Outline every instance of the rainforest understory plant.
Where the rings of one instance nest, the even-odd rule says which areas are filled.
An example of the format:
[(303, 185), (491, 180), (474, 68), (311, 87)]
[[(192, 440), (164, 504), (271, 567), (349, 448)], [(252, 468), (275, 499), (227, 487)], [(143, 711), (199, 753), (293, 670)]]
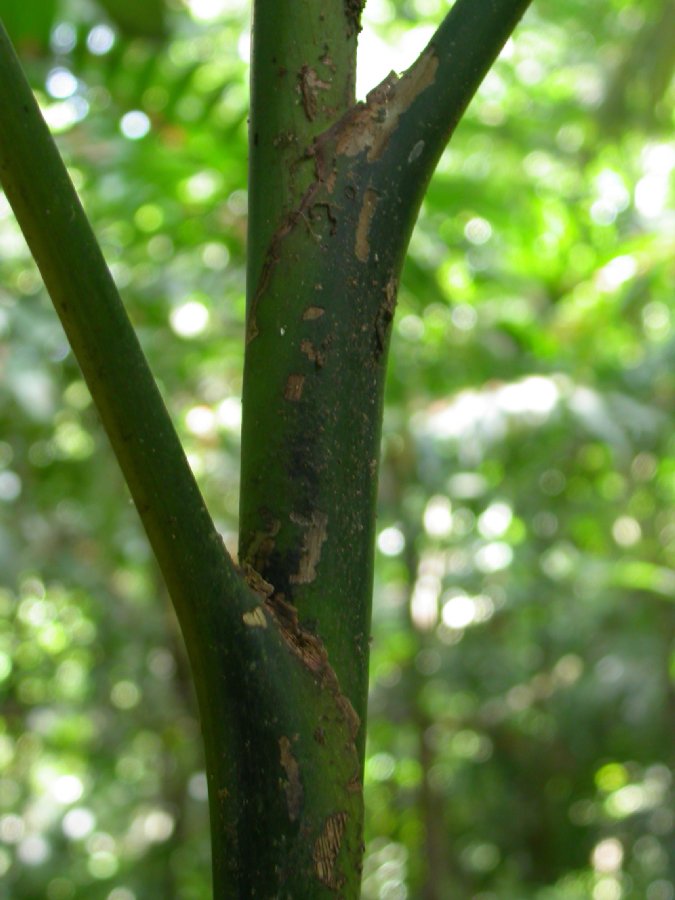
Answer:
[(0, 178), (82, 370), (165, 579), (181, 625), (197, 691), (206, 756), (211, 825), (214, 897), (359, 897), (363, 848), (363, 780), (377, 478), (387, 352), (400, 274), (412, 228), (429, 179), (461, 115), (529, 3), (525, 0), (457, 0), (415, 64), (402, 74), (392, 73), (359, 103), (354, 98), (357, 39), (363, 3), (358, 0), (259, 3), (254, 4), (251, 85), (246, 351), (244, 368), (239, 561), (231, 559), (208, 512), (96, 240), (4, 30), (0, 35)]

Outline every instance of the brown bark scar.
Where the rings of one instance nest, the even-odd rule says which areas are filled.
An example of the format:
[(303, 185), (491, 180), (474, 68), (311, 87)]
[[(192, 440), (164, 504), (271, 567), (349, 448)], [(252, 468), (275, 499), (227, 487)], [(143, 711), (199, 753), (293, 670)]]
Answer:
[(322, 354), (319, 352), (309, 340), (303, 340), (300, 346), (301, 352), (311, 361), (321, 365), (323, 364)]
[(311, 583), (316, 578), (316, 568), (320, 559), (322, 546), (327, 536), (327, 529), (328, 517), (325, 513), (315, 510), (309, 519), (294, 513), (291, 514), (291, 520), (305, 529), (302, 552), (297, 573), (290, 576), (290, 582), (296, 584), (304, 584)]
[(316, 71), (308, 65), (303, 65), (298, 75), (298, 90), (301, 95), (303, 109), (308, 120), (312, 121), (316, 118), (318, 111), (318, 97), (319, 91), (325, 91), (329, 90), (331, 86), (330, 82), (320, 79)]
[[(273, 271), (280, 258), (280, 248), (283, 241), (295, 228), (299, 221), (306, 221), (308, 211), (319, 202), (316, 198), (333, 192), (336, 180), (335, 160), (338, 155), (353, 157), (366, 151), (369, 163), (381, 158), (400, 118), (422, 92), (434, 82), (439, 62), (433, 46), (429, 46), (401, 78), (393, 72), (368, 94), (365, 102), (358, 103), (347, 111), (344, 116), (315, 139), (302, 158), (314, 158), (315, 179), (308, 187), (296, 208), (285, 216), (271, 238), (247, 316), (246, 335), (247, 345), (258, 335), (257, 312), (259, 302), (269, 286)], [(316, 99), (316, 94), (325, 85), (307, 65), (300, 70), (298, 89), (301, 93), (306, 115), (313, 115), (311, 95)], [(345, 0), (346, 3), (361, 6), (360, 0)], [(334, 225), (329, 206), (329, 221)]]
[(284, 770), (287, 780), (283, 783), (290, 821), (296, 821), (300, 813), (304, 794), (300, 776), (300, 769), (298, 763), (293, 754), (291, 741), (285, 736), (279, 737), (280, 759), (281, 765)]
[(283, 594), (278, 594), (269, 598), (267, 602), (267, 608), (271, 612), (278, 627), (280, 635), (291, 651), (301, 660), (303, 664), (313, 672), (317, 674), (323, 673), (328, 680), (328, 687), (336, 693), (340, 694), (337, 678), (328, 663), (327, 653), (322, 643), (318, 637), (300, 626), (296, 608), (285, 600)]
[(358, 260), (364, 263), (368, 261), (370, 251), (369, 238), (369, 233), (372, 220), (379, 198), (377, 192), (371, 188), (367, 188), (365, 192), (362, 206), (360, 211), (355, 234), (355, 254)]
[(255, 533), (246, 551), (245, 560), (241, 565), (242, 572), (250, 586), (257, 592), (267, 596), (274, 592), (273, 586), (263, 579), (259, 572), (265, 568), (268, 559), (275, 547), (275, 539), (280, 530), (281, 524), (279, 520), (272, 518), (268, 511), (261, 509), (261, 513), (268, 521), (266, 529)]
[(309, 321), (314, 320), (319, 318), (325, 314), (325, 309), (321, 307), (315, 306), (310, 306), (303, 312), (302, 319), (305, 321)]
[[(322, 689), (334, 700), (337, 717), (332, 712), (330, 719), (343, 725), (346, 730), (345, 751), (356, 754), (355, 741), (361, 726), (361, 722), (348, 697), (342, 692), (338, 677), (329, 662), (326, 648), (319, 637), (301, 626), (296, 607), (287, 602), (283, 594), (279, 593), (268, 598), (265, 605), (278, 629), (278, 633), (289, 649), (318, 679)], [(359, 789), (360, 779), (358, 763), (356, 763), (355, 772), (346, 784), (347, 791), (352, 794)], [(325, 730), (318, 725), (314, 732), (314, 739), (321, 744), (325, 744)]]
[[(249, 587), (255, 593), (264, 601), (273, 594), (274, 590), (273, 585), (268, 582), (248, 563), (244, 562), (240, 569)], [(263, 606), (259, 605), (247, 611), (242, 614), (242, 619), (245, 625), (252, 627), (256, 627), (267, 628), (267, 619)]]
[(338, 889), (345, 879), (336, 877), (335, 868), (348, 818), (347, 813), (340, 812), (327, 816), (321, 833), (314, 843), (313, 852), (313, 858), (316, 874), (320, 881), (329, 888)]
[(250, 563), (244, 561), (240, 569), (249, 587), (264, 600), (268, 598), (274, 591), (273, 585), (266, 581)]
[(311, 341), (306, 339), (301, 341), (300, 350), (311, 362), (314, 362), (316, 368), (321, 369), (325, 365), (328, 351), (331, 342), (328, 338), (322, 341), (318, 348), (313, 345)]
[(339, 692), (336, 698), (336, 702), (343, 716), (343, 720), (347, 725), (352, 743), (355, 740), (360, 728), (361, 722), (360, 718), (347, 696)]
[(424, 90), (433, 84), (439, 62), (433, 48), (427, 48), (413, 65), (400, 79), (393, 71), (382, 82), (367, 95), (366, 102), (356, 106), (342, 122), (336, 145), (336, 154), (355, 156), (366, 150), (368, 161), (374, 161), (381, 157), (393, 132), (397, 127), (400, 118)]
[(384, 296), (376, 314), (375, 323), (375, 336), (376, 340), (375, 357), (377, 360), (385, 350), (388, 332), (393, 319), (397, 300), (398, 284), (397, 280), (392, 276), (387, 282), (384, 288)]
[(289, 401), (296, 402), (300, 400), (302, 396), (305, 378), (305, 376), (300, 374), (289, 374), (284, 391), (284, 398)]

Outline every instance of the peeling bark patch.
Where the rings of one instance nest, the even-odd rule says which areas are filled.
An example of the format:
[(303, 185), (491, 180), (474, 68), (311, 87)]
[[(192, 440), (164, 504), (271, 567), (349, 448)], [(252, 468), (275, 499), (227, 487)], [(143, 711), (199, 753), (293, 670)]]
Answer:
[(244, 624), (250, 627), (258, 627), (267, 628), (267, 621), (262, 607), (258, 606), (252, 610), (244, 613), (242, 617)]
[(296, 821), (300, 813), (303, 797), (303, 790), (300, 778), (300, 771), (298, 763), (291, 751), (291, 742), (286, 736), (282, 736), (279, 740), (281, 766), (286, 774), (287, 780), (284, 784), (288, 813), (291, 821)]
[(251, 564), (244, 562), (241, 568), (241, 571), (249, 587), (264, 600), (271, 595), (274, 591), (273, 585), (266, 581)]
[(337, 682), (337, 678), (328, 664), (327, 653), (320, 639), (300, 626), (297, 611), (294, 606), (286, 602), (282, 594), (277, 594), (267, 600), (267, 607), (272, 614), (279, 628), (280, 635), (292, 652), (314, 673), (323, 673), (330, 689), (339, 695), (339, 686)]
[(387, 117), (387, 109), (399, 79), (398, 75), (392, 71), (385, 79), (368, 94), (365, 103), (358, 104), (344, 120), (341, 124), (336, 144), (336, 155), (356, 156), (365, 150), (369, 150), (368, 159), (373, 160), (372, 149)]
[(320, 881), (329, 888), (339, 888), (344, 880), (336, 877), (335, 866), (340, 849), (348, 817), (344, 811), (330, 816), (325, 820), (322, 832), (315, 842), (313, 849), (313, 859), (316, 873)]
[(310, 306), (303, 312), (302, 319), (305, 321), (309, 321), (317, 319), (321, 317), (325, 314), (325, 309), (321, 307), (315, 306)]
[(310, 361), (315, 362), (318, 368), (323, 365), (324, 361), (323, 356), (320, 351), (315, 348), (311, 341), (307, 340), (302, 340), (300, 347), (301, 351)]
[(398, 114), (405, 111), (417, 97), (428, 87), (433, 84), (438, 66), (439, 61), (433, 48), (427, 48), (400, 80), (397, 86), (395, 107)]
[(290, 577), (290, 583), (303, 584), (311, 583), (316, 578), (316, 568), (320, 559), (322, 546), (326, 539), (328, 516), (324, 513), (315, 510), (309, 519), (297, 514), (291, 514), (291, 520), (305, 529), (302, 552), (298, 572)]
[[(274, 268), (281, 258), (280, 249), (285, 238), (294, 231), (300, 221), (307, 225), (310, 213), (316, 206), (325, 206), (332, 227), (335, 223), (335, 218), (325, 200), (317, 199), (332, 194), (337, 179), (337, 157), (344, 155), (352, 158), (366, 152), (369, 163), (380, 159), (401, 118), (424, 90), (434, 83), (439, 62), (434, 48), (431, 44), (401, 78), (393, 72), (368, 94), (365, 102), (358, 103), (347, 111), (343, 117), (314, 139), (302, 158), (314, 158), (315, 179), (307, 188), (297, 207), (285, 216), (271, 238), (247, 316), (246, 335), (247, 345), (258, 335), (257, 312), (259, 303), (269, 286)], [(305, 66), (300, 70), (298, 87), (307, 116), (313, 116), (317, 94), (327, 82), (322, 82), (310, 67)], [(362, 0), (344, 0), (345, 6), (354, 21), (358, 20), (363, 5)]]
[[(355, 742), (361, 723), (348, 698), (343, 694), (337, 675), (330, 665), (327, 652), (320, 638), (300, 625), (297, 609), (285, 600), (284, 595), (280, 593), (272, 596), (264, 604), (278, 630), (279, 635), (289, 649), (316, 678), (321, 691), (332, 698), (335, 708), (322, 717), (330, 723), (331, 733), (336, 726), (344, 735), (344, 751), (354, 760), (354, 772), (344, 785), (349, 794), (361, 791), (360, 770)], [(326, 879), (331, 879), (347, 817), (345, 813), (340, 813), (325, 822), (322, 835), (316, 840), (314, 857), (317, 870), (323, 872)], [(289, 813), (302, 803), (300, 775), (291, 751), (291, 742), (283, 736), (279, 742), (282, 766), (288, 777), (287, 801), (289, 805)], [(326, 744), (326, 730), (319, 724), (313, 732), (314, 740), (320, 745)]]
[(305, 375), (292, 374), (288, 376), (284, 391), (284, 398), (289, 401), (296, 402), (300, 400), (302, 396), (305, 378)]
[(353, 157), (367, 150), (368, 162), (381, 158), (391, 135), (397, 127), (400, 118), (426, 88), (433, 84), (439, 62), (433, 48), (428, 48), (401, 78), (393, 71), (375, 88), (368, 94), (365, 103), (358, 104), (340, 124), (336, 145), (336, 153)]
[(344, 694), (340, 694), (337, 698), (337, 704), (343, 716), (343, 719), (347, 725), (352, 743), (355, 740), (360, 728), (360, 719), (349, 699)]
[(318, 112), (318, 95), (319, 91), (327, 91), (331, 87), (330, 83), (320, 79), (316, 71), (309, 66), (303, 65), (298, 76), (298, 90), (301, 95), (303, 108), (306, 116), (309, 121), (314, 121)]
[(242, 565), (243, 574), (251, 588), (266, 597), (273, 593), (273, 587), (263, 579), (259, 572), (264, 569), (275, 546), (275, 539), (281, 527), (280, 521), (272, 518), (268, 510), (261, 509), (260, 513), (264, 520), (267, 520), (266, 530), (255, 533), (246, 551), (246, 560)]
[(313, 345), (311, 341), (305, 339), (301, 343), (300, 347), (301, 351), (310, 361), (314, 362), (316, 368), (321, 369), (325, 365), (328, 351), (331, 342), (329, 338), (322, 341), (318, 348)]
[(393, 319), (397, 298), (398, 284), (395, 278), (391, 276), (384, 288), (384, 296), (376, 314), (375, 325), (375, 337), (376, 341), (375, 358), (379, 359), (385, 349), (389, 328)]
[(377, 192), (370, 188), (366, 189), (357, 224), (355, 238), (355, 254), (358, 260), (363, 263), (367, 262), (370, 250), (369, 241), (369, 233), (372, 220), (378, 200)]

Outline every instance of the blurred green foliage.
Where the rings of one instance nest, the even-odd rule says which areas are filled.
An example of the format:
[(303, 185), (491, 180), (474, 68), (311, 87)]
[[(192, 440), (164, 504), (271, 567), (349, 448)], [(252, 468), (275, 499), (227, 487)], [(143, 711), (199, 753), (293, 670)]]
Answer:
[[(368, 833), (364, 899), (671, 900), (675, 897), (675, 461), (673, 128), (673, 21), (666, 0), (609, 0), (605, 4), (538, 0), (488, 77), (442, 160), (413, 237), (394, 331), (384, 437), (373, 637), (370, 733), (366, 773)], [(143, 900), (209, 897), (207, 807), (198, 722), (181, 640), (154, 564), (77, 368), (4, 198), (0, 194), (0, 876), (0, 898)], [(220, 529), (231, 547), (235, 544), (244, 292), (248, 7), (246, 0), (185, 0), (158, 4), (155, 25), (123, 18), (140, 4), (64, 1), (0, 5), (25, 55), (27, 69), (87, 208)], [(447, 8), (442, 0), (368, 0), (359, 93), (390, 71), (409, 64)]]

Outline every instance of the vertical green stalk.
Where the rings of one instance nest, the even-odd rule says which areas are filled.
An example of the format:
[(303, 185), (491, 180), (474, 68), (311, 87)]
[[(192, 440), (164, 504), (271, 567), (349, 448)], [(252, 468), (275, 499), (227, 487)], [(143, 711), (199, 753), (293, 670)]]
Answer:
[(354, 98), (356, 42), (360, 0), (255, 0), (253, 15), (250, 126), (248, 280), (250, 302), (258, 289), (265, 256), (275, 233), (286, 216), (296, 208), (311, 179), (311, 168), (300, 163), (311, 140), (329, 126), (352, 105)]
[[(343, 6), (318, 2), (272, 4), (256, 3), (254, 51), (247, 341), (243, 397), (240, 556), (270, 584), (274, 594), (295, 607), (302, 623), (324, 643), (342, 689), (363, 721), (366, 711), (376, 489), (387, 348), (402, 262), (426, 184), (455, 125), (527, 5), (528, 0), (458, 0), (417, 62), (402, 77), (390, 76), (362, 102), (343, 110), (328, 104), (320, 116), (302, 94), (302, 74), (319, 62), (328, 47), (332, 62), (344, 61), (330, 85), (344, 98), (351, 94), (353, 33)], [(303, 20), (327, 27), (324, 37), (303, 26)], [(364, 751), (365, 723), (356, 738), (360, 754)], [(285, 52), (292, 64), (278, 68)]]
[[(324, 315), (346, 254), (336, 243), (329, 248), (321, 236), (332, 229), (333, 205), (316, 198), (315, 160), (309, 157), (315, 140), (353, 106), (359, 3), (316, 0), (285, 0), (273, 4), (262, 0), (255, 2), (250, 140), (248, 305), (247, 342), (243, 392), (242, 483), (240, 506), (240, 556), (273, 585), (275, 593), (298, 609), (302, 622), (323, 640), (342, 687), (361, 719), (365, 719), (370, 595), (372, 578), (371, 547), (375, 474), (372, 453), (359, 476), (359, 488), (368, 512), (353, 509), (343, 481), (354, 474), (339, 456), (340, 442), (330, 437), (336, 427), (343, 431), (351, 415), (331, 397), (329, 403), (341, 421), (324, 421), (331, 412), (318, 395), (302, 394), (306, 370), (317, 373), (323, 370), (337, 392), (351, 377), (349, 360), (333, 353), (331, 366), (325, 369), (326, 349), (333, 338), (334, 317)], [(312, 449), (321, 431), (339, 454), (331, 462)], [(358, 741), (363, 750), (365, 729), (360, 729)]]

